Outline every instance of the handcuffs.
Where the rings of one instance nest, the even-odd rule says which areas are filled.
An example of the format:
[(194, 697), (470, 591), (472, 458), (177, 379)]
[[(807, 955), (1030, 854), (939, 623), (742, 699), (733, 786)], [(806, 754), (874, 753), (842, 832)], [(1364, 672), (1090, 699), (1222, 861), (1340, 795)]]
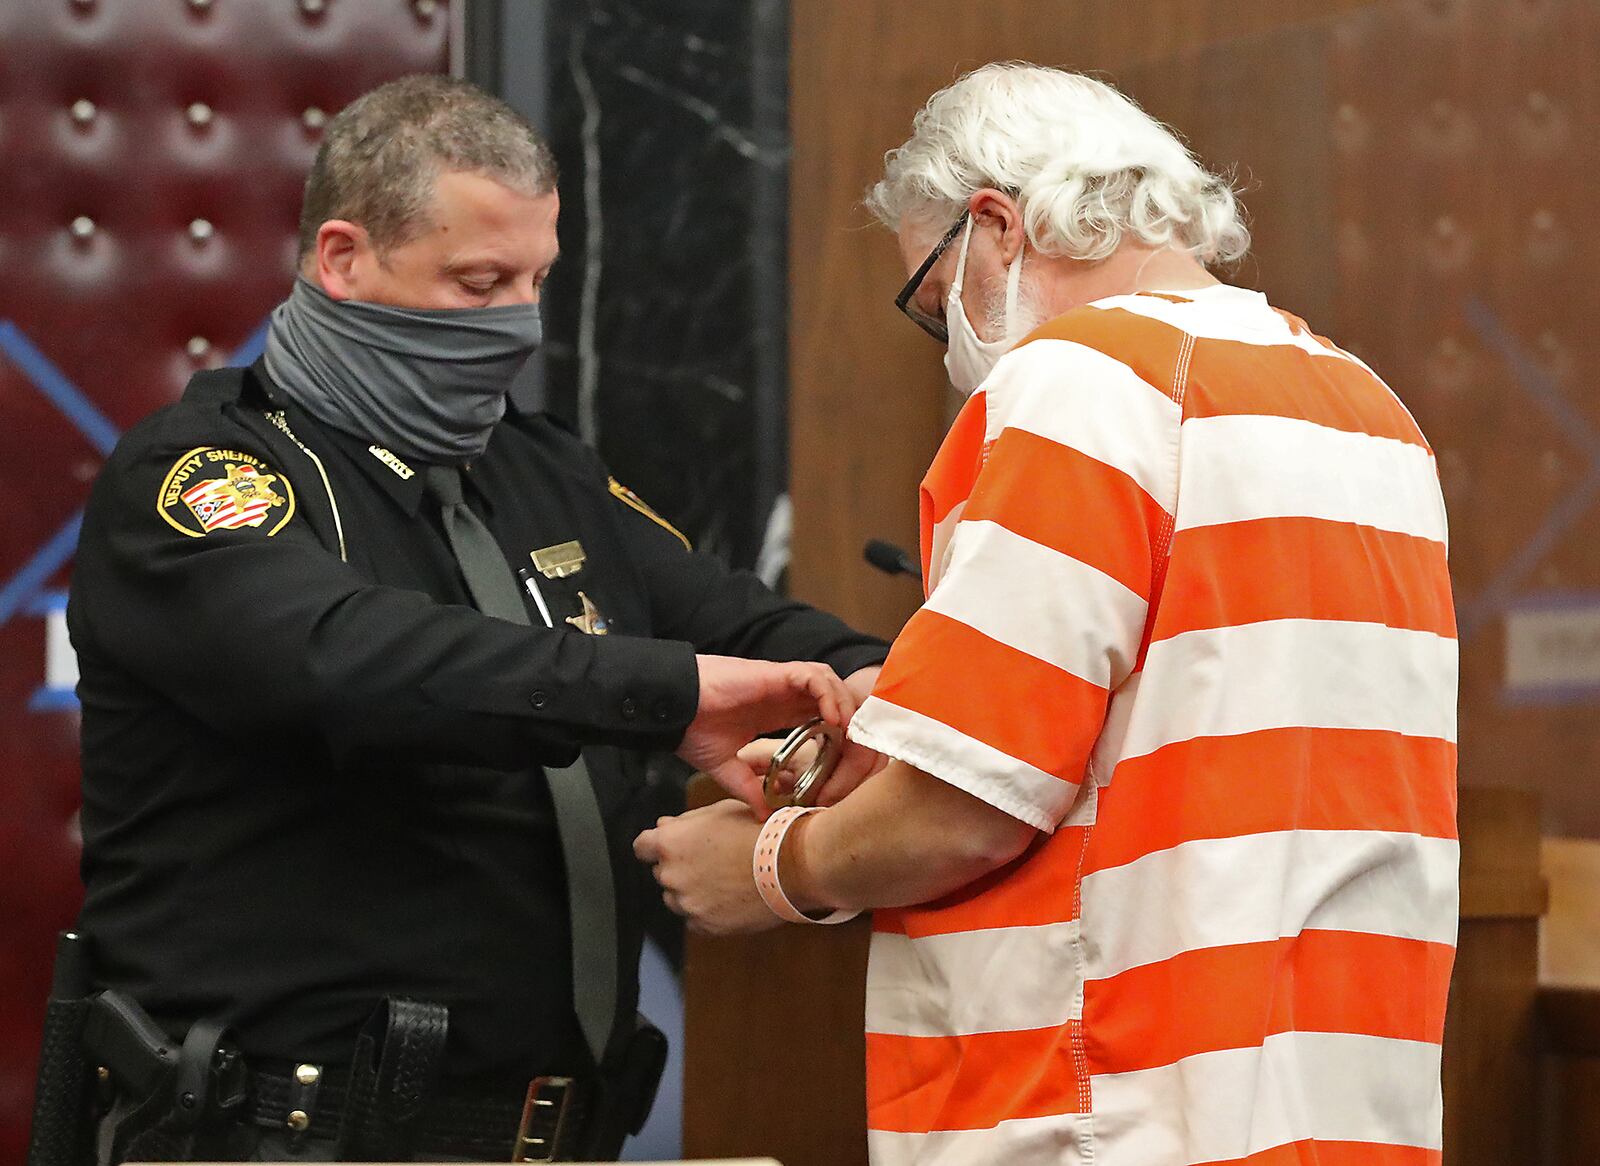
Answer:
[[(771, 758), (763, 784), (763, 791), (768, 805), (775, 809), (784, 806), (810, 806), (814, 803), (813, 791), (821, 788), (835, 768), (843, 752), (844, 738), (842, 731), (828, 724), (820, 717), (814, 717), (791, 731)], [(814, 741), (819, 743), (817, 755), (795, 781), (787, 796), (782, 793), (779, 780), (788, 762), (808, 743)]]

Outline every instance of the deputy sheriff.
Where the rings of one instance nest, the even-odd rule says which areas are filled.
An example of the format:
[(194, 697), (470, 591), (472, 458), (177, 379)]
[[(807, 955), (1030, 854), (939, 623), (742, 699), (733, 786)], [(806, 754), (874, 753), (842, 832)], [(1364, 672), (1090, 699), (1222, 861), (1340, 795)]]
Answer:
[[(92, 1027), (89, 1065), (102, 1064), (100, 1157), (371, 1160), (611, 1157), (647, 1108), (659, 1066), (659, 1036), (634, 1021), (645, 887), (626, 846), (640, 822), (642, 751), (671, 749), (754, 803), (756, 776), (735, 754), (751, 737), (819, 715), (842, 724), (870, 688), (885, 646), (696, 552), (557, 423), (507, 403), (510, 381), (540, 342), (539, 291), (557, 255), (555, 167), (547, 146), (510, 107), (459, 80), (413, 76), (373, 90), (331, 120), (304, 192), (300, 278), (274, 314), (261, 362), (197, 375), (180, 402), (144, 420), (121, 441), (95, 487), (83, 526), (67, 618), (81, 667), (85, 903), (80, 928), (92, 944), (95, 987), (117, 1001)], [(172, 1039), (139, 1071), (141, 1017)], [(176, 1076), (157, 1072), (196, 1031)]]

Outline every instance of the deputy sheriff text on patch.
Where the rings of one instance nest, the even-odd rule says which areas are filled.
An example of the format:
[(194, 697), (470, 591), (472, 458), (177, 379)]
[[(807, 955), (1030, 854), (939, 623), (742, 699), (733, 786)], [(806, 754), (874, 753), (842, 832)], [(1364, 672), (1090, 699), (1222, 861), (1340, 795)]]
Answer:
[(241, 451), (212, 447), (196, 447), (178, 459), (164, 479), (157, 501), (157, 509), (166, 522), (186, 536), (200, 538), (217, 531), (264, 528), (267, 536), (275, 535), (291, 518), (295, 510), (294, 492), (287, 478), (271, 471), (259, 458)]

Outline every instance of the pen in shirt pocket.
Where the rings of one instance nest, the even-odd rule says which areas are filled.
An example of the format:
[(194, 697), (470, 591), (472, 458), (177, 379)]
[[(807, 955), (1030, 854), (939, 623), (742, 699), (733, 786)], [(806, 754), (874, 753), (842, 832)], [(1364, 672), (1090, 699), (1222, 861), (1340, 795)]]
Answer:
[(534, 576), (527, 568), (521, 568), (517, 573), (525, 589), (532, 598), (547, 628), (553, 629), (554, 625), (552, 617)]

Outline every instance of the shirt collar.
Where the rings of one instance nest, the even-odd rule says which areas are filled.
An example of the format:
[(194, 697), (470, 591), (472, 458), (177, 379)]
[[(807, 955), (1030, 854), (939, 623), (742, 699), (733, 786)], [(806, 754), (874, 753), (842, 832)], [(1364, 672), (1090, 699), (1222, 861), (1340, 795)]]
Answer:
[(335, 446), (354, 463), (409, 516), (415, 516), (419, 511), (424, 492), (423, 466), (412, 464), (384, 447), (320, 422), (284, 399), (266, 372), (263, 362), (258, 359), (251, 368), (264, 392), (273, 405), (286, 412), (292, 411), (293, 425), (315, 431), (320, 438)]
[(375, 484), (387, 494), (411, 517), (419, 512), (425, 492), (424, 472), (426, 467), (420, 464), (413, 464), (384, 447), (349, 434), (330, 429), (329, 435)]

